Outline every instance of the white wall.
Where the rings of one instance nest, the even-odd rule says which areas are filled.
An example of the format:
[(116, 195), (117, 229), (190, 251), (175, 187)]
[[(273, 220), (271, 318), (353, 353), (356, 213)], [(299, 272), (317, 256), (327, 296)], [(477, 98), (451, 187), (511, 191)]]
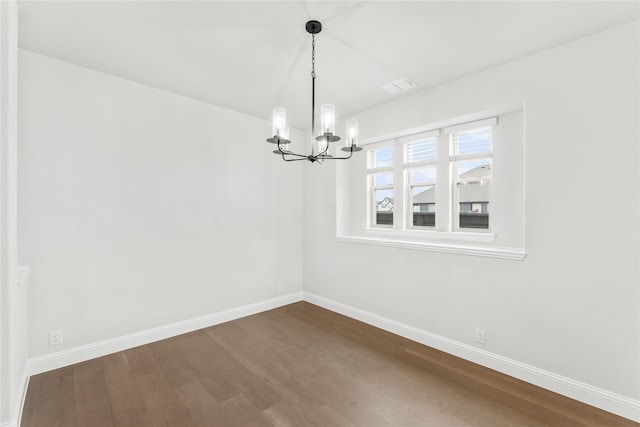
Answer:
[(18, 22), (16, 2), (0, 2), (0, 9), (0, 314), (1, 331), (0, 338), (0, 425), (12, 425), (17, 423), (22, 395), (26, 385), (27, 346), (27, 292), (26, 277), (19, 275), (17, 260), (17, 174), (16, 170), (17, 130), (17, 108)]
[[(274, 148), (263, 140), (271, 133), (268, 122), (36, 54), (21, 50), (19, 96), (19, 260), (30, 267), (30, 357), (34, 357), (278, 297), (277, 284), (285, 284), (285, 294), (302, 290), (302, 167), (286, 165), (270, 152)], [(48, 330), (63, 329), (64, 344), (48, 347)]]
[[(483, 350), (636, 400), (640, 397), (639, 197), (639, 30), (637, 21), (359, 113), (361, 139), (457, 117), (476, 114), (525, 100), (525, 233), (527, 257), (523, 262), (335, 242), (336, 185), (334, 165), (305, 169), (304, 291)], [(487, 330), (486, 346), (474, 344), (474, 328)]]

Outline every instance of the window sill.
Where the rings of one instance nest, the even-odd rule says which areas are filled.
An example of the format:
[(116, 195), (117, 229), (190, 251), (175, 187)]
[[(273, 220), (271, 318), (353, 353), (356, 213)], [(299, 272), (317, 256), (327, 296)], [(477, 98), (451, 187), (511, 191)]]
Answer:
[(362, 229), (365, 236), (384, 239), (389, 238), (392, 240), (405, 240), (431, 243), (448, 242), (458, 243), (463, 242), (493, 242), (497, 236), (489, 231), (467, 231), (441, 232), (434, 229), (420, 229), (414, 228), (406, 230), (396, 230), (389, 227), (368, 227)]
[[(524, 249), (481, 246), (467, 246), (457, 243), (448, 243), (441, 241), (427, 241), (396, 239), (378, 236), (373, 237), (365, 236), (336, 236), (336, 240), (340, 242), (390, 247), (446, 253), (514, 260), (518, 260), (522, 261), (526, 256)], [(463, 234), (476, 234), (474, 233), (460, 233)], [(490, 236), (484, 235), (485, 238)]]

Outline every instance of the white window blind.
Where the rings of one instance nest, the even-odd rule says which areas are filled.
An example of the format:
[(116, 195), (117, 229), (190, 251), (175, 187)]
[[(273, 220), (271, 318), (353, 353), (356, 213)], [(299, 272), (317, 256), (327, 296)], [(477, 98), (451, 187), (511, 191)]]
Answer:
[(452, 154), (455, 156), (461, 156), (491, 153), (492, 149), (491, 127), (486, 127), (460, 132), (452, 135)]
[(406, 156), (406, 163), (436, 162), (437, 158), (437, 137), (433, 137), (428, 139), (407, 143)]
[(387, 146), (385, 147), (378, 148), (369, 151), (368, 168), (371, 169), (375, 169), (379, 170), (384, 169), (393, 168), (394, 160), (394, 146)]

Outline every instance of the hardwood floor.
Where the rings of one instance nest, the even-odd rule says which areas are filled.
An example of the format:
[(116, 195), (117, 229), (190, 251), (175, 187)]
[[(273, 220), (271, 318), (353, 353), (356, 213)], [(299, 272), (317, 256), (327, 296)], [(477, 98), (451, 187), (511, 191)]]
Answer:
[(43, 426), (375, 426), (635, 426), (639, 424), (583, 404), (307, 303), (302, 302), (31, 377), (22, 419), (22, 427)]

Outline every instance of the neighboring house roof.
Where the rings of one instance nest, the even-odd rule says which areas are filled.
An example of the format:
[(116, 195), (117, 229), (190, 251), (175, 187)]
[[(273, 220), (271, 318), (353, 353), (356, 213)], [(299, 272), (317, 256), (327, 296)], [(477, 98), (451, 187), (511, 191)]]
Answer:
[(481, 178), (490, 177), (491, 168), (490, 165), (482, 165), (468, 171), (460, 176), (461, 179), (476, 178)]
[[(474, 183), (468, 183), (460, 187), (460, 202), (489, 202), (489, 195), (490, 185), (482, 185), (478, 182)], [(479, 178), (486, 178), (490, 177), (490, 166), (479, 166), (461, 175), (460, 179)], [(418, 204), (435, 203), (435, 188), (431, 188), (418, 194), (413, 197), (413, 203)]]
[(377, 203), (377, 210), (379, 211), (381, 210), (390, 211), (392, 210), (394, 205), (393, 202), (393, 198), (385, 197), (384, 199)]
[(429, 189), (417, 194), (413, 197), (413, 203), (416, 204), (420, 204), (435, 203), (435, 187), (433, 187)]

